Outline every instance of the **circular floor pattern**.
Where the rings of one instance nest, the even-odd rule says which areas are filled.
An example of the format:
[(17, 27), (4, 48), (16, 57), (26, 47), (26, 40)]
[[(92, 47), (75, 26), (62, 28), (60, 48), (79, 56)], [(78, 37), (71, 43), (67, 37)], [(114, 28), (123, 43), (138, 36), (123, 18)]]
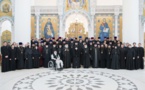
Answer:
[(138, 90), (136, 85), (131, 81), (124, 77), (113, 74), (102, 72), (101, 72), (94, 70), (65, 70), (58, 72), (60, 71), (52, 71), (48, 70), (48, 72), (44, 72), (28, 76), (22, 79), (15, 83), (12, 90)]

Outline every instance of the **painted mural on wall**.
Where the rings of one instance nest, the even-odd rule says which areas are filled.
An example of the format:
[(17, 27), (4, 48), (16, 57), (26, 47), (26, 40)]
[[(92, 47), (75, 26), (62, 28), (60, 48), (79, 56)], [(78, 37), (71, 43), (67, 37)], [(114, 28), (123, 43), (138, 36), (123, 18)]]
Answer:
[(31, 38), (36, 38), (36, 20), (34, 15), (31, 15)]
[(56, 37), (58, 37), (58, 32), (59, 26), (58, 28), (59, 24), (59, 20), (57, 15), (42, 15), (41, 18), (41, 37), (49, 38), (54, 37), (58, 38)]
[(65, 5), (65, 10), (66, 12), (70, 10), (73, 10), (76, 9), (74, 10), (78, 9), (79, 11), (79, 9), (87, 11), (89, 10), (89, 1), (87, 0), (66, 0)]
[(11, 32), (8, 30), (4, 30), (6, 31), (2, 32), (1, 41), (2, 44), (4, 41), (11, 42)]
[(103, 16), (96, 16), (96, 35), (98, 38), (99, 36), (102, 41), (104, 40), (104, 37), (112, 37), (112, 33), (113, 23), (113, 17), (111, 16), (105, 16), (101, 15)]
[(11, 4), (10, 0), (1, 0), (0, 3), (0, 17), (5, 16), (12, 16), (12, 13)]

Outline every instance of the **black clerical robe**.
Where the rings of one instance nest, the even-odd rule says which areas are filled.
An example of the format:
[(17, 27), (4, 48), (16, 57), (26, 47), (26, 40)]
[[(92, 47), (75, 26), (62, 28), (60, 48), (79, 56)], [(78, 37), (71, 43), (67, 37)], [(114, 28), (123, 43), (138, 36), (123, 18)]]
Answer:
[(144, 58), (143, 60), (144, 54), (144, 48), (142, 47), (138, 47), (137, 51), (138, 49), (137, 61), (139, 68), (140, 69), (144, 69)]
[(23, 47), (18, 47), (17, 52), (17, 68), (19, 69), (23, 69), (24, 67), (24, 51), (25, 51)]
[(70, 68), (71, 66), (71, 62), (70, 49), (69, 48), (65, 48), (63, 52), (63, 58), (64, 68)]
[(83, 53), (83, 64), (84, 68), (89, 68), (90, 66), (90, 60), (89, 49), (88, 48), (84, 48)]
[(126, 65), (126, 69), (131, 70), (135, 69), (135, 63), (134, 65), (135, 61), (135, 52), (133, 48), (128, 48), (127, 55)]
[(120, 53), (120, 59), (119, 57), (120, 65), (120, 69), (125, 69), (126, 67), (126, 58), (127, 52), (125, 48), (121, 48), (119, 49)]
[(17, 49), (16, 48), (12, 49), (11, 47), (10, 52), (10, 70), (16, 70), (16, 66), (17, 54)]
[(112, 57), (111, 55), (112, 59), (111, 68), (114, 69), (119, 69), (119, 64), (120, 66), (119, 59), (119, 50), (117, 49), (113, 49), (112, 52)]
[(50, 48), (46, 48), (46, 46), (43, 50), (44, 65), (43, 65), (46, 69), (48, 67), (48, 63), (51, 59), (51, 52)]
[[(6, 72), (10, 70), (9, 67), (9, 63), (10, 51), (8, 47), (7, 46), (3, 46), (1, 47), (2, 61), (2, 72)], [(6, 58), (6, 56), (7, 56), (7, 57)]]
[(80, 68), (80, 50), (78, 49), (76, 49), (78, 50), (74, 49), (73, 54), (73, 68)]
[(105, 55), (104, 57), (105, 53), (105, 49), (104, 48), (100, 48), (100, 58), (101, 62), (100, 60), (100, 66), (101, 68), (105, 68), (106, 63), (105, 60)]
[(38, 49), (33, 49), (32, 55), (33, 65), (34, 68), (39, 68), (40, 64), (40, 59), (39, 61), (40, 57), (40, 53)]
[(111, 67), (112, 58), (111, 60), (112, 49), (110, 48), (108, 48), (107, 51), (107, 58), (106, 65), (107, 63), (106, 67), (110, 69)]
[(92, 67), (95, 68), (99, 67), (99, 51), (97, 47), (95, 47), (94, 49), (93, 47), (92, 56), (92, 61), (93, 59)]
[(25, 67), (26, 69), (30, 69), (33, 68), (32, 53), (32, 49), (28, 47), (25, 49)]

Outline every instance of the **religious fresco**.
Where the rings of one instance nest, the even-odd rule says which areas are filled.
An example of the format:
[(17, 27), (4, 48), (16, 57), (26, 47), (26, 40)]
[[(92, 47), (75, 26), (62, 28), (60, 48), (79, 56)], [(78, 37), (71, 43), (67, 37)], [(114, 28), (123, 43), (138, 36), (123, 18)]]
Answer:
[(51, 38), (52, 37), (56, 37), (57, 38), (59, 34), (58, 35), (59, 29), (58, 25), (59, 27), (59, 20), (57, 15), (42, 15), (40, 20), (42, 21), (40, 21), (41, 25), (40, 28), (41, 26), (41, 36), (39, 37)]
[(36, 20), (34, 15), (31, 15), (31, 38), (36, 38), (36, 22), (35, 24)]
[(4, 41), (11, 42), (11, 32), (8, 30), (4, 30), (6, 31), (2, 32), (1, 41), (2, 44)]
[(122, 41), (122, 16), (119, 16), (119, 40)]
[(84, 10), (88, 12), (89, 10), (89, 0), (66, 0), (65, 3), (65, 10), (66, 12), (70, 10)]
[(96, 16), (96, 28), (95, 26), (96, 30), (96, 38), (99, 37), (100, 37), (101, 40), (104, 40), (104, 37), (112, 37), (113, 35), (113, 23), (114, 19), (113, 21), (113, 16), (106, 16), (100, 15), (102, 16)]
[(1, 0), (0, 3), (0, 17), (5, 16), (12, 16), (12, 13), (11, 4), (10, 0)]

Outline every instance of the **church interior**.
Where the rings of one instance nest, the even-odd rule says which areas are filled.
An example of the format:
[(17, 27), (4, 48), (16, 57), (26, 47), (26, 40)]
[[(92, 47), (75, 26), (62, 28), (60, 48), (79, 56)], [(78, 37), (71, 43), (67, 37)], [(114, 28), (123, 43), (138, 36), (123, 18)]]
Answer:
[[(145, 90), (145, 74), (144, 65), (145, 31), (145, 0), (0, 0), (0, 70), (0, 90)], [(12, 65), (13, 48), (17, 47), (16, 54)], [(63, 47), (62, 52), (56, 56), (55, 52), (59, 53), (59, 47), (61, 47)], [(73, 51), (71, 48), (71, 41), (73, 44)], [(57, 58), (55, 62), (50, 60)], [(62, 70), (56, 70), (59, 66)], [(23, 58), (24, 58), (21, 63), (19, 59)], [(30, 64), (34, 63), (34, 68)], [(31, 51), (32, 57), (29, 57)], [(52, 58), (47, 61), (44, 60), (50, 58)], [(43, 50), (40, 50), (40, 45)], [(29, 49), (34, 47), (34, 50)], [(53, 49), (53, 47), (58, 47), (58, 48)], [(102, 47), (105, 49), (102, 52)], [(34, 60), (37, 58), (38, 62)], [(11, 67), (14, 70), (10, 70)], [(46, 54), (50, 53), (49, 56)], [(91, 45), (93, 46), (91, 49)], [(109, 51), (109, 55), (107, 54)], [(103, 53), (108, 52), (105, 54)]]

